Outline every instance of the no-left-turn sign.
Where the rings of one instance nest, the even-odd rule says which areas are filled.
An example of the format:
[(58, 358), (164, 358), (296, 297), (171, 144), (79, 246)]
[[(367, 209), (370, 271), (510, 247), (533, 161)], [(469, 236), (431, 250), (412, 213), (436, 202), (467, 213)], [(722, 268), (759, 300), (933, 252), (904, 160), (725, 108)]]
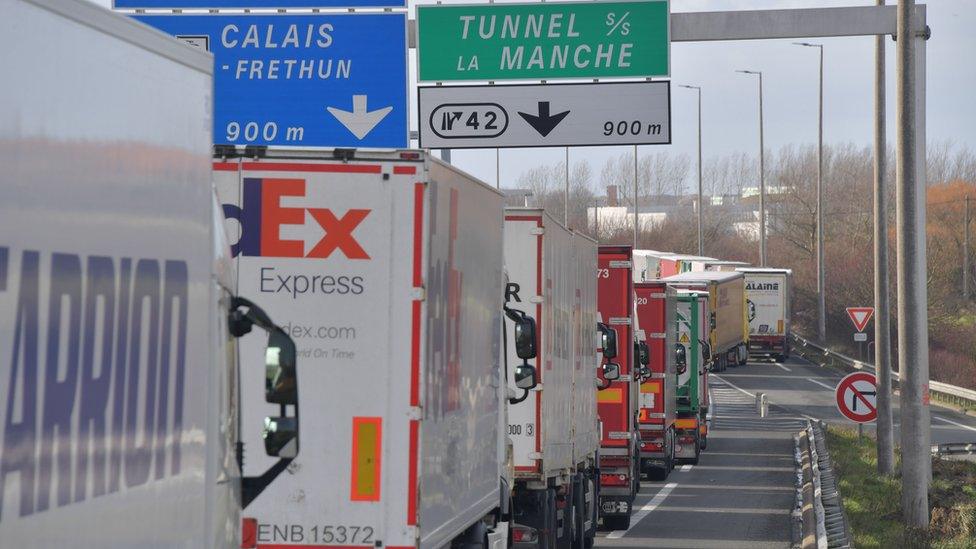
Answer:
[(875, 421), (877, 417), (877, 406), (876, 402), (877, 386), (875, 375), (867, 372), (856, 372), (846, 376), (838, 383), (835, 394), (837, 407), (841, 414), (852, 421), (860, 423), (866, 423)]

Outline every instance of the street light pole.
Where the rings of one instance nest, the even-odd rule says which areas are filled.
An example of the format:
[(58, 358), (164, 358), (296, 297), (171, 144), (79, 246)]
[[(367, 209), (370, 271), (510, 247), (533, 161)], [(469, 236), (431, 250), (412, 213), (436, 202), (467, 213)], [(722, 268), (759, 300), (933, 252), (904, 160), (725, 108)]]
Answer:
[(692, 89), (697, 91), (698, 105), (698, 213), (698, 256), (704, 256), (703, 232), (703, 188), (702, 165), (702, 122), (701, 99), (701, 86), (678, 85), (683, 88)]
[(902, 453), (902, 514), (906, 526), (926, 530), (930, 523), (928, 490), (931, 480), (931, 443), (929, 399), (929, 358), (926, 274), (925, 205), (926, 174), (925, 163), (925, 34), (916, 34), (918, 17), (914, 0), (899, 0), (897, 7), (896, 42), (896, 197), (898, 354), (901, 382), (900, 408)]
[(759, 186), (760, 200), (760, 217), (759, 221), (760, 243), (760, 267), (766, 267), (767, 263), (766, 242), (766, 219), (764, 169), (764, 145), (762, 73), (761, 71), (739, 70), (735, 72), (754, 75), (758, 75), (759, 79), (759, 169), (760, 184)]
[(803, 42), (793, 44), (806, 47), (814, 47), (819, 49), (819, 109), (818, 118), (817, 185), (816, 189), (817, 201), (816, 246), (817, 280), (818, 312), (818, 339), (822, 342), (826, 342), (825, 273), (824, 234), (824, 196), (823, 173), (823, 45)]

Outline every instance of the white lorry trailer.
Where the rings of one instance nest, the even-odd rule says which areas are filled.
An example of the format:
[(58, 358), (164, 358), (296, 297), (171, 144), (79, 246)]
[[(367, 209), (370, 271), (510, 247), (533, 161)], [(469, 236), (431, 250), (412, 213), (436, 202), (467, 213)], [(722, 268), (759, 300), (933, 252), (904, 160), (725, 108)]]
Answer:
[[(598, 360), (594, 338), (597, 320), (596, 293), (597, 244), (591, 239), (568, 230), (541, 209), (507, 208), (505, 218), (505, 262), (510, 281), (518, 291), (518, 300), (510, 299), (507, 307), (535, 316), (539, 324), (539, 386), (527, 392), (517, 389), (513, 371), (509, 372), (509, 387), (519, 393), (508, 407), (509, 435), (513, 443), (515, 482), (513, 491), (514, 513), (514, 540), (517, 547), (581, 547), (592, 543), (598, 520), (598, 500), (597, 455), (600, 443), (596, 399), (596, 372)], [(510, 363), (515, 351), (509, 350)]]
[[(293, 342), (258, 309), (234, 296), (234, 277), (221, 217), (215, 205), (210, 169), (212, 68), (211, 56), (84, 0), (0, 0), (0, 70), (17, 84), (0, 86), (0, 405), (0, 547), (235, 547), (240, 545), (240, 509), (246, 496), (258, 493), (285, 467), (298, 448), (293, 414), (296, 395)], [(288, 418), (269, 418), (267, 445), (280, 457), (255, 478), (240, 478), (239, 431), (252, 433), (260, 449), (262, 418), (238, 422), (237, 381), (261, 383), (266, 368), (272, 376), (266, 396), (290, 413)], [(269, 341), (255, 334), (244, 339), (259, 367), (239, 373), (235, 338), (256, 324), (273, 333)]]
[(736, 271), (744, 274), (749, 330), (749, 354), (759, 356), (768, 356), (779, 362), (786, 361), (790, 353), (792, 271), (788, 269), (766, 268), (737, 268)]
[[(510, 497), (504, 479), (503, 413), (504, 370), (500, 363), (503, 320), (503, 196), (494, 189), (421, 151), (325, 151), (269, 150), (239, 158), (230, 149), (214, 162), (216, 181), (238, 263), (240, 288), (261, 296), (267, 308), (297, 339), (303, 387), (301, 413), (316, 419), (315, 430), (302, 430), (302, 450), (286, 477), (264, 491), (244, 513), (254, 520), (256, 545), (370, 546), (435, 548), (464, 542), (499, 547), (506, 543), (505, 512)], [(244, 405), (260, 399), (261, 387), (242, 383)], [(268, 466), (260, 459), (245, 461), (245, 472)]]

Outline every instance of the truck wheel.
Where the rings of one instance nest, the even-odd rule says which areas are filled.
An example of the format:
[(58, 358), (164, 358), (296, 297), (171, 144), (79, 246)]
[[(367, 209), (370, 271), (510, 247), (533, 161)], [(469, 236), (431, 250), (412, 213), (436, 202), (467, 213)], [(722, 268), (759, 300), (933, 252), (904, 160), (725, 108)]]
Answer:
[(558, 531), (556, 501), (556, 494), (555, 490), (550, 488), (546, 490), (544, 502), (544, 508), (541, 510), (543, 514), (545, 527), (540, 533), (539, 544), (540, 549), (556, 549), (558, 546)]
[(610, 531), (619, 530), (627, 530), (630, 526), (631, 516), (629, 513), (626, 515), (616, 515), (604, 517), (604, 523), (605, 529)]
[(585, 500), (586, 490), (586, 479), (583, 473), (579, 473), (574, 477), (573, 488), (572, 508), (571, 513), (573, 520), (573, 530), (572, 547), (575, 549), (586, 549), (585, 540), (587, 534), (585, 525), (587, 512)]
[(700, 442), (700, 436), (696, 431), (694, 443), (695, 453), (694, 458), (691, 459), (690, 462), (692, 465), (698, 465), (699, 461), (701, 449)]
[(786, 361), (787, 357), (783, 354), (779, 354), (774, 357), (775, 361), (778, 363), (782, 363)]

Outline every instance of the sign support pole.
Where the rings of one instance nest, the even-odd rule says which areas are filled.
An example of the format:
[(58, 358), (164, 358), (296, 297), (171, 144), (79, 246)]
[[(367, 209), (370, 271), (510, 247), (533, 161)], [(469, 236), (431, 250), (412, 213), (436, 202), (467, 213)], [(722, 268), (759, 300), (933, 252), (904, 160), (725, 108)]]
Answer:
[[(875, 362), (878, 381), (877, 408), (878, 412), (877, 427), (877, 449), (878, 473), (891, 476), (894, 472), (894, 437), (891, 399), (892, 389), (890, 336), (887, 218), (888, 209), (885, 184), (886, 172), (886, 129), (885, 114), (886, 96), (885, 73), (885, 35), (875, 36), (875, 64), (874, 169), (874, 303), (876, 312), (875, 325)], [(886, 0), (877, 0), (878, 6), (883, 6)]]
[(565, 182), (564, 205), (564, 225), (568, 230), (569, 226), (568, 220), (569, 202), (570, 191), (569, 188), (569, 172), (570, 168), (569, 161), (569, 148), (568, 145), (565, 149)]
[(638, 199), (639, 195), (638, 184), (638, 149), (637, 145), (634, 145), (634, 216), (633, 239), (633, 249), (637, 250), (638, 244)]
[(916, 17), (914, 0), (899, 0), (897, 8), (896, 76), (897, 126), (896, 149), (897, 197), (896, 219), (897, 241), (898, 346), (899, 363), (902, 374), (901, 425), (903, 466), (902, 510), (906, 526), (926, 530), (929, 524), (928, 487), (931, 476), (930, 413), (927, 405), (929, 372), (928, 351), (925, 221), (925, 33), (916, 36), (914, 21)]

